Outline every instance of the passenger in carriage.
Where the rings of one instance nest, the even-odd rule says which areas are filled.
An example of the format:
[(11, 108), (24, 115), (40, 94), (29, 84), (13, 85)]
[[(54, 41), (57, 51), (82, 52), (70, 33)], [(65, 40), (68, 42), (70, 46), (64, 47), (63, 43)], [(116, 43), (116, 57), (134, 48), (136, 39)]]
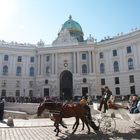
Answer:
[(140, 100), (135, 94), (132, 98), (132, 102), (129, 110), (131, 114), (136, 113), (140, 113)]
[(126, 106), (118, 104), (115, 103), (115, 99), (114, 96), (110, 96), (112, 97), (107, 101), (108, 108), (117, 110), (117, 109), (121, 108), (126, 109), (128, 109), (128, 106)]

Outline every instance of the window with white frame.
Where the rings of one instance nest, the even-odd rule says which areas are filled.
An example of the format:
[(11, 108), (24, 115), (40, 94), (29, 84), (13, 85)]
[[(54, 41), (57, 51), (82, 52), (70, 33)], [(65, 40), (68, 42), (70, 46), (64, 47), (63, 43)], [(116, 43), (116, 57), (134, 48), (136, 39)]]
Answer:
[(132, 51), (131, 46), (128, 46), (127, 49), (127, 54), (132, 53)]
[(120, 82), (119, 81), (119, 77), (116, 77), (114, 78), (115, 84), (119, 84)]
[(115, 88), (116, 94), (116, 95), (120, 95), (120, 88), (118, 87)]
[(4, 55), (4, 61), (8, 61), (9, 57), (8, 55)]
[(87, 66), (88, 65), (84, 64), (82, 66), (82, 74), (87, 74)]
[(16, 82), (16, 87), (19, 87), (20, 85), (20, 81), (18, 79)]
[(18, 56), (17, 61), (18, 62), (22, 62), (22, 56)]
[(34, 57), (30, 57), (30, 62), (33, 63), (34, 63)]
[(22, 71), (21, 66), (18, 66), (16, 70), (16, 76), (21, 76), (21, 69)]
[(99, 55), (100, 59), (104, 58), (104, 56), (103, 52), (100, 52)]
[(131, 86), (130, 87), (130, 92), (131, 94), (135, 94), (135, 85)]
[(102, 78), (101, 81), (101, 85), (105, 85), (105, 78)]
[(48, 65), (46, 68), (46, 74), (49, 74), (50, 72), (50, 67)]
[(128, 61), (128, 69), (130, 70), (134, 69), (133, 59), (131, 58), (129, 58)]
[(4, 66), (3, 67), (3, 75), (8, 75), (8, 66), (6, 65)]
[(105, 73), (105, 67), (104, 63), (101, 63), (100, 66), (100, 73)]
[(134, 75), (130, 75), (129, 77), (129, 81), (130, 83), (134, 83)]
[(82, 60), (86, 60), (86, 54), (84, 52), (82, 55)]
[(18, 97), (20, 97), (20, 90), (16, 90), (15, 96)]
[(117, 50), (113, 50), (113, 56), (117, 56)]
[(34, 76), (34, 67), (30, 67), (29, 74), (30, 76)]
[(50, 56), (48, 54), (46, 57), (46, 61), (49, 62), (50, 60)]
[(114, 64), (114, 72), (119, 72), (119, 66), (118, 61), (115, 61)]

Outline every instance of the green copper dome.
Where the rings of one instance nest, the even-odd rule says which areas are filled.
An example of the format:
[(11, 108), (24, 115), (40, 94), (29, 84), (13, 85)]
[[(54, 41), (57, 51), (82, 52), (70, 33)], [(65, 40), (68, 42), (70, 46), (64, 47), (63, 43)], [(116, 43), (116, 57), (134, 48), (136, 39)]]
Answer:
[(65, 29), (69, 30), (69, 31), (71, 35), (72, 36), (76, 38), (79, 42), (82, 42), (83, 40), (83, 32), (81, 27), (79, 23), (78, 23), (72, 19), (72, 16), (69, 16), (69, 20), (66, 21), (63, 25), (61, 31), (63, 31)]

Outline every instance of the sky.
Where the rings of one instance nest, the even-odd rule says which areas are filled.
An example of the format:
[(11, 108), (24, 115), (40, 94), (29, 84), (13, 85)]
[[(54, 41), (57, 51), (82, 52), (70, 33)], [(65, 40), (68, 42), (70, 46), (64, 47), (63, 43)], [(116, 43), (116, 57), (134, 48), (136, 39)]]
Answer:
[(140, 0), (0, 0), (0, 40), (5, 40), (7, 43), (12, 41), (20, 43), (27, 43), (36, 44), (41, 38), (46, 44), (50, 44), (56, 39), (57, 35), (65, 21), (67, 21), (70, 15), (72, 15), (73, 20), (77, 21), (81, 26), (84, 33), (84, 39), (86, 39), (90, 34), (99, 41), (106, 36), (110, 36), (111, 37), (115, 36), (119, 33), (123, 32), (125, 34), (131, 32), (131, 29), (137, 28), (140, 29)]

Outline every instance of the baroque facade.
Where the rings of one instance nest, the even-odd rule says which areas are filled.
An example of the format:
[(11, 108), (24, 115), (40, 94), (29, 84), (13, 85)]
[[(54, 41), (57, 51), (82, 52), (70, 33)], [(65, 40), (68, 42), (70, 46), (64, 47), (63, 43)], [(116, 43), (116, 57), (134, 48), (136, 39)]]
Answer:
[(20, 96), (28, 97), (31, 96), (39, 97), (50, 96), (55, 96), (61, 99), (63, 98), (68, 99), (75, 97), (87, 95), (94, 96), (101, 95), (103, 87), (108, 85), (114, 96), (136, 94), (140, 94), (140, 36), (140, 30), (136, 30), (130, 33), (123, 35), (122, 34), (111, 38), (108, 37), (98, 42), (90, 36), (87, 40), (84, 40), (83, 33), (81, 26), (75, 21), (74, 21), (70, 15), (69, 20), (64, 23), (62, 28), (57, 37), (51, 45), (45, 45), (41, 40), (37, 45), (27, 44), (19, 44), (14, 42), (8, 43), (4, 41), (0, 41), (0, 86), (1, 96), (13, 96), (11, 97)]

